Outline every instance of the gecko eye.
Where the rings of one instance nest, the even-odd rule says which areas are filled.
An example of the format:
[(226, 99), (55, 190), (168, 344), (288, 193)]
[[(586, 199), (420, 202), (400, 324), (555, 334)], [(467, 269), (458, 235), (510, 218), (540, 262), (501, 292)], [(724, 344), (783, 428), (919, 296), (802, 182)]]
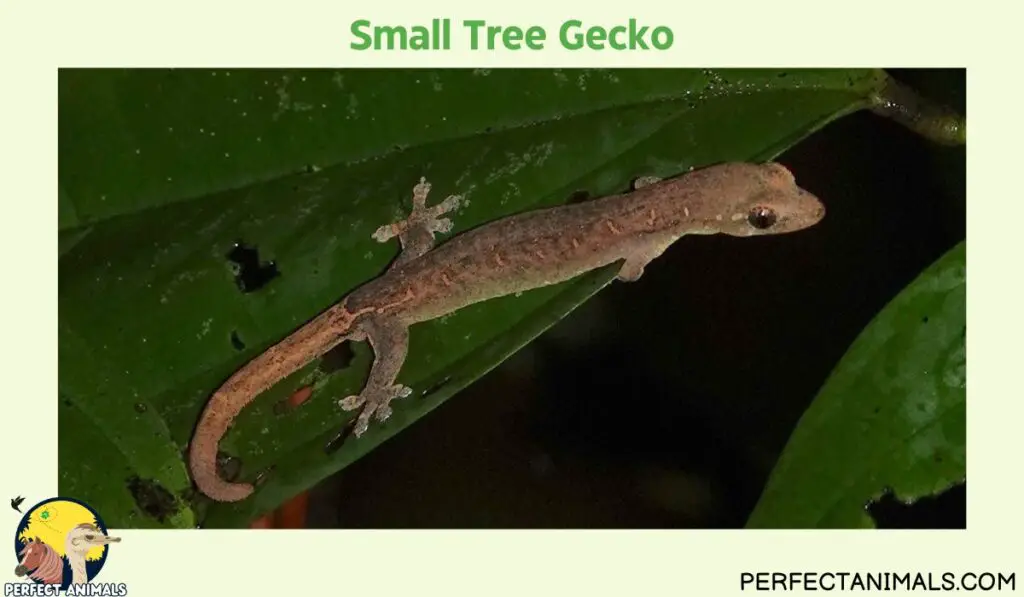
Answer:
[(777, 220), (777, 215), (775, 211), (770, 208), (762, 206), (757, 206), (750, 211), (747, 219), (749, 224), (753, 227), (761, 230), (769, 228), (775, 224)]

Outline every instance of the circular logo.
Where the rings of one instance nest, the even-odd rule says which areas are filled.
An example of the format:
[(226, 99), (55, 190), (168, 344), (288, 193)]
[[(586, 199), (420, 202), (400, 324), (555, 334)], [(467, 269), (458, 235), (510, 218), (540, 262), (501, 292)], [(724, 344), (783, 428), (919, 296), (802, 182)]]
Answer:
[(21, 520), (15, 533), (14, 547), (17, 560), (15, 574), (41, 584), (58, 584), (65, 590), (71, 582), (80, 583), (91, 581), (101, 570), (108, 554), (110, 544), (121, 539), (109, 536), (105, 525), (98, 513), (85, 503), (72, 498), (56, 497), (40, 502), (27, 511)]

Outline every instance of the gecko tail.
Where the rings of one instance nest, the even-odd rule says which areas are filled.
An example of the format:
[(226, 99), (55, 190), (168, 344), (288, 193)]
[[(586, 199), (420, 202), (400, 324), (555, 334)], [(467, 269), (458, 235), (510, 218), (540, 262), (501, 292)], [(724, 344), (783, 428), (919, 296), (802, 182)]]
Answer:
[(253, 493), (254, 486), (247, 483), (234, 483), (220, 477), (217, 468), (219, 443), (239, 413), (258, 396), (283, 378), (296, 371), (341, 342), (351, 339), (359, 340), (364, 336), (351, 327), (356, 316), (346, 310), (342, 303), (329, 309), (301, 328), (251, 361), (234, 374), (213, 394), (202, 413), (189, 446), (189, 466), (194, 483), (201, 492), (216, 501), (233, 502), (243, 500)]
[(230, 482), (220, 477), (217, 468), (217, 453), (219, 440), (227, 430), (230, 418), (221, 416), (208, 416), (202, 418), (190, 445), (189, 460), (193, 480), (200, 491), (211, 499), (222, 502), (234, 502), (243, 500), (253, 493), (254, 488), (251, 484)]

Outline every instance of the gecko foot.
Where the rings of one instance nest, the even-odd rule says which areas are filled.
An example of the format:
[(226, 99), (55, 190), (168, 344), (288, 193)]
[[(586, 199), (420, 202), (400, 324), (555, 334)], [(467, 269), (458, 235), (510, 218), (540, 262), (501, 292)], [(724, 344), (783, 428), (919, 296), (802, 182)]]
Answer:
[(669, 244), (659, 244), (642, 248), (636, 252), (627, 256), (617, 275), (617, 279), (622, 282), (634, 282), (640, 279), (644, 273), (646, 266), (663, 253)]
[(635, 179), (633, 183), (633, 190), (637, 190), (644, 187), (660, 182), (661, 178), (654, 176), (642, 176)]
[(387, 420), (393, 411), (389, 403), (394, 399), (406, 398), (413, 393), (410, 387), (399, 384), (393, 384), (387, 390), (376, 392), (364, 392), (358, 395), (352, 395), (338, 401), (339, 406), (346, 411), (351, 411), (363, 407), (357, 419), (353, 434), (357, 437), (361, 436), (368, 428), (371, 417), (380, 422)]
[(617, 279), (622, 282), (633, 282), (638, 281), (641, 277), (643, 275), (646, 263), (638, 260), (631, 260), (627, 259), (618, 272)]
[(426, 181), (425, 177), (421, 177), (420, 182), (413, 188), (413, 209), (407, 218), (378, 228), (373, 234), (373, 238), (379, 242), (386, 242), (398, 235), (404, 242), (410, 234), (425, 233), (432, 237), (434, 233), (448, 233), (452, 228), (451, 219), (439, 217), (452, 211), (458, 207), (463, 197), (459, 195), (451, 195), (436, 205), (427, 207), (426, 200), (431, 188), (430, 183)]

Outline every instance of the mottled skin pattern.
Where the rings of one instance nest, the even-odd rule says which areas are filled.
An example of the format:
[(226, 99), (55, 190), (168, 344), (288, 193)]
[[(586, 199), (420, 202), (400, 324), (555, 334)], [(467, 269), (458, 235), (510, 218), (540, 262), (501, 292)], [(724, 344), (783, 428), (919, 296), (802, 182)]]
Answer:
[(391, 413), (390, 400), (410, 395), (410, 389), (395, 382), (408, 350), (408, 327), (488, 299), (565, 281), (596, 268), (622, 260), (618, 280), (637, 281), (647, 264), (685, 234), (723, 234), (740, 237), (791, 232), (815, 225), (824, 215), (824, 207), (816, 197), (798, 187), (790, 171), (778, 164), (728, 163), (701, 169), (670, 180), (639, 179), (630, 193), (516, 215), (465, 232), (434, 249), (434, 233), (450, 231), (451, 221), (439, 217), (456, 208), (462, 197), (452, 195), (436, 206), (425, 206), (430, 186), (424, 179), (414, 189), (412, 214), (405, 220), (379, 229), (373, 236), (381, 243), (399, 235), (403, 250), (385, 274), (358, 289), (233, 374), (211, 398), (202, 415), (190, 446), (190, 467), (199, 490), (218, 502), (244, 500), (254, 490), (250, 484), (226, 482), (216, 474), (217, 445), (236, 415), (260, 393), (345, 340), (370, 341), (375, 357), (368, 380), (361, 393), (338, 401), (343, 410), (361, 409), (353, 433), (358, 437), (364, 433), (372, 417), (383, 422)]

